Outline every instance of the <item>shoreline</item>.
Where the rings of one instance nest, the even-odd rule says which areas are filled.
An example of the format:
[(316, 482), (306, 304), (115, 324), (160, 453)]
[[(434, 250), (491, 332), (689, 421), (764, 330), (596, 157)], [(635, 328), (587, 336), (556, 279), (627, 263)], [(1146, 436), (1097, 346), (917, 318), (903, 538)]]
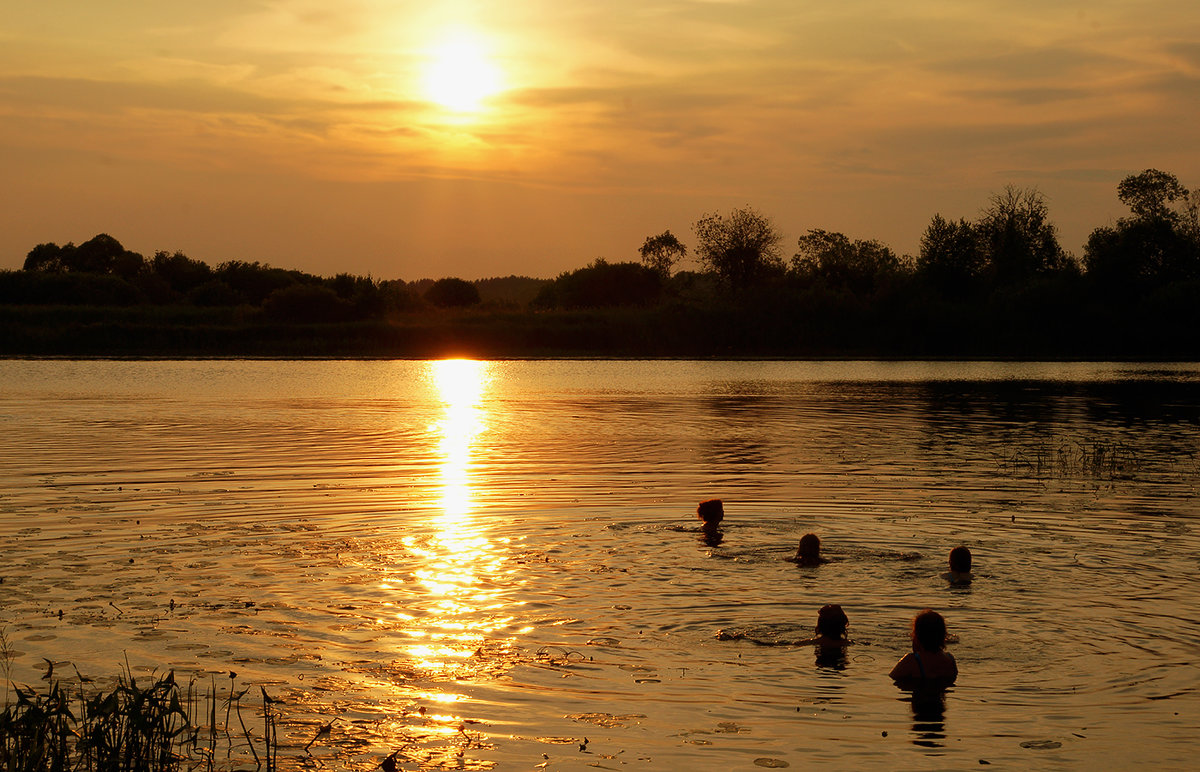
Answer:
[(465, 353), (449, 353), (440, 356), (370, 355), (206, 354), (0, 354), (0, 361), (126, 361), (131, 362), (228, 361), (325, 362), (348, 361), (395, 361), (412, 362), (460, 359), (500, 362), (577, 361), (654, 362), (825, 362), (858, 363), (875, 362), (936, 363), (1123, 364), (1200, 364), (1200, 356), (1181, 356), (1177, 358), (1151, 357), (1079, 357), (1071, 356), (1049, 357), (993, 356), (864, 356), (856, 355), (834, 356), (745, 355), (711, 356), (669, 355), (656, 356), (634, 355), (582, 355), (578, 354), (546, 355), (485, 355), (475, 356)]

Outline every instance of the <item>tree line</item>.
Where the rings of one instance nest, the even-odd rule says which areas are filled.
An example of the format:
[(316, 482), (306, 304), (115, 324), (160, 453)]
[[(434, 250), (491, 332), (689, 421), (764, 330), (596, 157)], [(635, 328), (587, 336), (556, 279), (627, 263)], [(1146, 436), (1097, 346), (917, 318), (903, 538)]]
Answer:
[[(150, 307), (226, 311), (221, 323), (359, 327), (334, 333), (316, 348), (332, 354), (346, 346), (387, 355), (445, 346), (486, 355), (546, 355), (569, 354), (734, 356), (1098, 356), (1194, 358), (1200, 351), (1200, 190), (1187, 190), (1173, 174), (1149, 169), (1121, 180), (1115, 195), (1130, 211), (1114, 223), (1095, 228), (1079, 258), (1062, 248), (1044, 196), (1035, 189), (1010, 186), (992, 196), (976, 218), (952, 220), (935, 213), (922, 235), (917, 255), (899, 255), (882, 242), (819, 229), (805, 231), (787, 258), (782, 235), (770, 218), (750, 207), (702, 215), (691, 227), (699, 270), (678, 270), (690, 249), (669, 230), (646, 238), (634, 260), (611, 262), (602, 258), (548, 280), (514, 276), (469, 282), (455, 277), (407, 282), (341, 274), (323, 277), (253, 262), (229, 261), (213, 267), (178, 252), (140, 256), (104, 233), (80, 245), (39, 244), (29, 252), (22, 270), (0, 272), (0, 304), (11, 306)], [(93, 348), (103, 349), (118, 333), (98, 334)], [(27, 347), (37, 348), (38, 334), (26, 332)]]
[(881, 292), (933, 293), (948, 299), (1016, 292), (1050, 284), (1101, 293), (1109, 299), (1135, 300), (1166, 286), (1200, 280), (1200, 189), (1189, 191), (1170, 173), (1149, 169), (1121, 180), (1116, 195), (1131, 211), (1115, 223), (1092, 231), (1081, 260), (1062, 248), (1044, 196), (1036, 189), (1010, 186), (993, 196), (976, 219), (951, 220), (935, 213), (921, 238), (917, 256), (899, 255), (880, 241), (853, 239), (841, 233), (812, 228), (800, 236), (790, 260), (784, 258), (782, 235), (769, 217), (750, 207), (704, 215), (694, 223), (695, 249), (702, 272), (673, 274), (689, 248), (669, 230), (647, 238), (639, 250), (641, 262), (609, 263), (601, 258), (583, 268), (561, 274), (538, 298), (541, 306), (580, 306), (651, 304), (706, 279), (721, 293), (733, 297), (775, 286), (801, 292), (813, 290), (871, 298)]
[(542, 280), (513, 276), (471, 282), (452, 277), (414, 281), (382, 280), (343, 273), (327, 277), (240, 260), (228, 261), (213, 267), (182, 252), (158, 251), (149, 258), (125, 248), (109, 234), (100, 234), (79, 245), (38, 244), (27, 255), (21, 270), (0, 272), (0, 303), (14, 305), (173, 306), (186, 305), (205, 308), (247, 308), (259, 311), (268, 319), (290, 322), (329, 323), (375, 318), (430, 308), (468, 307), (482, 303), (485, 295), (500, 303), (507, 297), (531, 296)]

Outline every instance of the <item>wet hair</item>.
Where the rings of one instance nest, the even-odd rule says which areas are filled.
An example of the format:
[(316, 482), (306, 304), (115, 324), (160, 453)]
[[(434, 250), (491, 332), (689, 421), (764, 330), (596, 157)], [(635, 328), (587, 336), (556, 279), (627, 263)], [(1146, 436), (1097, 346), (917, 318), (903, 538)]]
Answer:
[(938, 613), (929, 609), (924, 609), (913, 619), (911, 633), (912, 637), (927, 651), (939, 651), (944, 649), (946, 641), (946, 626), (944, 618)]
[(817, 562), (820, 558), (820, 540), (815, 533), (807, 533), (800, 539), (796, 555), (796, 558), (802, 562)]
[(711, 499), (700, 502), (697, 508), (697, 516), (707, 525), (715, 525), (721, 522), (723, 518), (723, 502), (719, 499)]
[(969, 549), (965, 546), (958, 546), (951, 550), (949, 557), (949, 570), (959, 573), (970, 573), (972, 565), (972, 555)]
[(817, 635), (838, 638), (845, 638), (849, 619), (839, 604), (828, 604), (819, 609), (815, 631)]

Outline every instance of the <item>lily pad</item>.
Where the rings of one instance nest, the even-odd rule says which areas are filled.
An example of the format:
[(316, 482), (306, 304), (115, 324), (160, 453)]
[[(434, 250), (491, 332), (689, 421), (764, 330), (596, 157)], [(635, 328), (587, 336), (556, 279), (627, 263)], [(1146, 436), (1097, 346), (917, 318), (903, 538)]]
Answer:
[(1063, 743), (1052, 740), (1032, 740), (1019, 743), (1022, 748), (1038, 750), (1048, 750), (1061, 748)]

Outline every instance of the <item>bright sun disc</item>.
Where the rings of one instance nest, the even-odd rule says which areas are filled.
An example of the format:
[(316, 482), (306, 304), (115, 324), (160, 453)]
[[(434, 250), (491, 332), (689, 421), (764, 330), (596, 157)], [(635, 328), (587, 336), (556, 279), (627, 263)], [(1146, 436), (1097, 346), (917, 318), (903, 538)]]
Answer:
[(445, 40), (430, 51), (431, 60), (426, 71), (425, 87), (428, 98), (449, 109), (459, 112), (471, 112), (479, 110), (484, 100), (500, 89), (499, 71), (486, 55), (480, 43), (468, 37), (460, 36)]

